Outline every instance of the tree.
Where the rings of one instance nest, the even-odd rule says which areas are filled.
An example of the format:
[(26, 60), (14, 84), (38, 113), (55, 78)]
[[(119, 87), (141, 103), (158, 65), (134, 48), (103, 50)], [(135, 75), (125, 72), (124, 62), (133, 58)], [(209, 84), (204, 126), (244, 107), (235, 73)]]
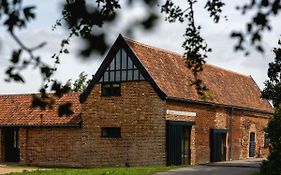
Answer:
[(72, 81), (70, 78), (66, 83), (66, 85), (69, 86), (72, 92), (80, 92), (80, 93), (84, 92), (90, 82), (90, 79), (86, 78), (89, 76), (83, 72), (82, 71), (79, 75), (79, 78), (72, 83)]
[[(81, 50), (81, 55), (88, 56), (93, 52), (104, 53), (109, 45), (105, 40), (107, 33), (104, 24), (113, 24), (119, 14), (115, 11), (122, 8), (118, 0), (98, 0), (94, 1), (78, 0), (66, 0), (62, 10), (62, 16), (53, 27), (54, 29), (65, 24), (69, 32), (69, 36), (62, 41), (57, 53), (52, 56), (55, 65), (51, 66), (43, 62), (40, 56), (35, 55), (34, 51), (43, 47), (46, 44), (43, 42), (34, 47), (27, 47), (17, 36), (17, 29), (22, 29), (27, 26), (29, 22), (35, 19), (36, 15), (34, 12), (35, 6), (23, 6), (23, 0), (0, 0), (0, 21), (2, 25), (21, 48), (12, 52), (10, 61), (11, 65), (6, 69), (7, 81), (25, 82), (20, 72), (30, 66), (37, 68), (40, 70), (43, 81), (40, 89), (41, 95), (33, 97), (33, 106), (42, 108), (51, 107), (53, 102), (47, 94), (47, 89), (52, 90), (56, 96), (61, 97), (65, 93), (69, 92), (69, 86), (63, 85), (52, 77), (56, 69), (56, 65), (60, 63), (60, 55), (69, 53), (67, 47), (70, 43), (70, 37), (77, 36), (84, 40), (87, 46)], [(157, 1), (159, 0), (143, 0), (147, 14), (147, 16), (133, 24), (126, 29), (128, 33), (132, 32), (135, 28), (141, 26), (148, 30), (152, 28), (159, 17), (155, 10), (159, 5), (161, 8), (161, 12), (165, 17), (168, 22), (172, 23), (178, 21), (186, 24), (186, 29), (183, 37), (185, 40), (182, 45), (185, 50), (184, 55), (186, 59), (187, 65), (193, 72), (195, 79), (190, 83), (196, 87), (199, 94), (202, 96), (207, 89), (202, 81), (198, 79), (197, 74), (202, 71), (205, 60), (211, 50), (204, 39), (201, 35), (201, 26), (196, 25), (194, 15), (194, 5), (198, 2), (195, 0), (186, 0), (186, 5), (184, 8), (177, 6), (173, 0)], [(272, 29), (271, 18), (279, 14), (281, 7), (281, 0), (251, 0), (236, 8), (241, 11), (241, 15), (248, 13), (252, 14), (251, 20), (246, 22), (244, 30), (240, 31), (234, 31), (229, 35), (238, 41), (234, 46), (235, 50), (244, 52), (246, 56), (250, 54), (250, 47), (254, 47), (258, 52), (265, 52), (262, 45), (263, 37), (263, 33)], [(280, 82), (281, 62), (281, 52), (280, 48), (274, 48), (275, 62), (270, 64), (268, 72), (269, 80), (264, 83), (266, 87), (263, 91), (262, 97), (272, 100), (274, 106), (276, 111), (266, 131), (269, 135), (272, 145), (268, 161), (264, 161), (261, 170), (262, 174), (280, 174), (281, 168), (279, 168), (281, 161), (281, 143), (279, 142), (281, 138), (281, 108), (280, 104), (281, 100), (281, 86)], [(211, 19), (216, 23), (220, 21), (222, 9), (225, 4), (222, 0), (206, 0), (205, 8), (209, 13)], [(85, 76), (80, 74), (80, 79), (74, 82), (77, 91), (81, 90), (84, 86)], [(124, 2), (129, 6), (138, 1), (128, 0)], [(29, 57), (23, 57), (24, 52)]]
[[(67, 47), (70, 43), (70, 37), (77, 36), (81, 38), (87, 43), (87, 46), (81, 50), (81, 55), (88, 56), (93, 52), (104, 53), (108, 46), (106, 39), (107, 33), (104, 24), (112, 24), (117, 18), (118, 14), (116, 10), (121, 8), (121, 3), (117, 0), (98, 0), (94, 1), (78, 0), (66, 0), (62, 9), (62, 16), (53, 27), (53, 29), (63, 25), (68, 28), (69, 36), (62, 41), (58, 53), (53, 54), (54, 65), (50, 66), (43, 61), (40, 56), (35, 55), (34, 51), (43, 47), (46, 44), (43, 42), (34, 47), (28, 47), (17, 36), (17, 29), (22, 29), (27, 26), (29, 22), (35, 19), (36, 15), (34, 12), (35, 6), (24, 6), (23, 0), (0, 0), (0, 19), (3, 26), (20, 47), (20, 49), (13, 51), (10, 62), (12, 63), (6, 70), (7, 81), (11, 81), (24, 82), (24, 78), (21, 74), (22, 70), (26, 69), (27, 67), (32, 66), (40, 70), (43, 81), (40, 89), (41, 95), (36, 98), (37, 100), (33, 100), (33, 107), (45, 108), (52, 105), (47, 102), (49, 97), (46, 93), (48, 89), (55, 92), (55, 95), (61, 96), (69, 90), (53, 77), (56, 70), (56, 65), (60, 63), (60, 55), (69, 53)], [(176, 5), (173, 0), (167, 0), (163, 1), (157, 0), (143, 0), (147, 14), (147, 16), (128, 27), (125, 31), (131, 32), (137, 27), (141, 26), (148, 30), (152, 28), (159, 17), (155, 10), (160, 5), (162, 14), (165, 16), (167, 21), (171, 23), (178, 21), (186, 24), (186, 29), (184, 35), (185, 40), (182, 45), (185, 50), (184, 55), (186, 59), (187, 65), (192, 71), (195, 78), (190, 84), (195, 86), (199, 94), (203, 95), (207, 88), (197, 75), (202, 70), (202, 66), (205, 64), (205, 60), (211, 50), (204, 39), (201, 35), (201, 26), (196, 25), (194, 17), (194, 5), (198, 2), (195, 0), (186, 0), (186, 7), (181, 7)], [(237, 8), (243, 14), (250, 12), (254, 12), (252, 19), (245, 26), (245, 31), (233, 31), (231, 37), (235, 38), (239, 42), (233, 47), (238, 51), (244, 51), (247, 56), (250, 50), (244, 45), (250, 45), (255, 47), (258, 51), (263, 52), (262, 41), (263, 32), (272, 29), (270, 18), (280, 12), (281, 6), (279, 0), (251, 0)], [(225, 4), (220, 0), (206, 0), (205, 8), (209, 13), (211, 18), (216, 24), (220, 21), (222, 9)], [(137, 2), (137, 1), (128, 0), (124, 2), (129, 6)], [(23, 57), (24, 52), (29, 57)], [(37, 105), (38, 101), (40, 105)]]
[(265, 87), (262, 93), (262, 97), (271, 100), (276, 110), (273, 116), (269, 122), (266, 132), (267, 133), (271, 143), (270, 150), (270, 155), (269, 155), (267, 160), (263, 161), (261, 168), (261, 174), (264, 175), (280, 175), (281, 171), (281, 166), (280, 168), (281, 160), (281, 141), (280, 143), (281, 137), (281, 50), (280, 45), (281, 47), (281, 43), (280, 39), (278, 43), (279, 47), (280, 48), (274, 48), (273, 51), (275, 55), (275, 57), (274, 62), (273, 62), (269, 64), (268, 75), (269, 79), (265, 83)]

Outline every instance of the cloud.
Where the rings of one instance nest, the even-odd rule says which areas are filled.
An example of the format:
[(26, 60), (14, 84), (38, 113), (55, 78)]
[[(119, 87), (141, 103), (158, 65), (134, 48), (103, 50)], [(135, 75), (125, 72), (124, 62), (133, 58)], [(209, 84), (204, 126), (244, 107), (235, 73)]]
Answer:
[[(281, 24), (278, 20), (272, 21), (275, 29), (264, 35), (266, 50), (265, 56), (254, 52), (247, 58), (241, 53), (234, 52), (233, 47), (236, 42), (229, 37), (231, 31), (242, 29), (249, 16), (241, 17), (240, 13), (234, 9), (237, 3), (236, 1), (226, 1), (227, 6), (223, 7), (223, 16), (226, 15), (228, 20), (221, 19), (220, 24), (214, 24), (210, 18), (208, 13), (202, 11), (204, 4), (200, 0), (195, 11), (196, 24), (202, 26), (202, 34), (213, 51), (209, 56), (206, 62), (247, 75), (252, 75), (261, 88), (266, 77), (267, 65), (272, 60), (273, 56), (271, 52), (273, 47), (275, 46), (280, 35), (278, 30), (281, 26)], [(53, 53), (58, 52), (60, 41), (67, 36), (64, 30), (51, 31), (51, 26), (57, 18), (58, 14), (57, 8), (53, 8), (56, 0), (51, 0), (51, 3), (45, 3), (38, 8), (38, 16), (36, 23), (32, 24), (30, 28), (24, 32), (20, 32), (19, 37), (29, 45), (33, 46), (43, 41), (47, 41), (47, 45), (43, 48), (35, 53), (41, 55), (47, 63), (52, 63), (51, 57)], [(163, 16), (153, 30), (149, 32), (139, 29), (135, 30), (134, 40), (161, 48), (180, 53), (184, 52), (182, 47), (183, 37), (186, 25), (185, 23), (177, 23), (171, 24), (165, 21)], [(56, 77), (61, 81), (65, 81), (69, 79), (76, 79), (79, 73), (83, 71), (90, 75), (95, 73), (103, 57), (98, 55), (92, 55), (90, 60), (86, 61), (82, 61), (79, 57), (78, 50), (83, 44), (80, 40), (73, 38), (70, 48), (71, 54), (62, 56), (62, 64), (58, 65), (58, 70)], [(108, 40), (111, 44), (115, 40), (119, 33), (123, 33), (125, 28), (129, 23), (133, 23), (141, 17), (146, 15), (141, 5), (137, 5), (129, 9), (123, 8), (120, 12), (121, 15), (114, 25), (110, 26), (106, 25), (105, 27), (108, 33)], [(0, 86), (0, 93), (11, 93), (36, 92), (40, 86), (41, 78), (36, 71), (30, 69), (24, 72), (27, 82), (24, 86), (17, 85), (5, 84)], [(0, 56), (0, 68), (2, 73), (9, 63), (8, 59), (11, 49), (18, 47), (14, 41), (7, 35), (2, 34), (5, 32), (0, 32), (0, 36), (2, 41)], [(186, 6), (185, 1), (178, 1), (179, 5)], [(0, 74), (0, 82), (2, 85), (3, 74)], [(54, 14), (49, 16), (47, 14)]]

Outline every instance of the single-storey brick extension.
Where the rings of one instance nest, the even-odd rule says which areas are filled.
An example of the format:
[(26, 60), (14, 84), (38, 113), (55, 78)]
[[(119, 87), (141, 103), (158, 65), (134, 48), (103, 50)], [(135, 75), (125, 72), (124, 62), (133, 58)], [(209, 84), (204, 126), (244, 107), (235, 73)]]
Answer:
[[(194, 87), (189, 86), (193, 75), (186, 66), (184, 58), (179, 54), (146, 45), (124, 38), (120, 35), (115, 42), (87, 88), (82, 94), (74, 93), (67, 94), (59, 100), (54, 110), (41, 111), (37, 109), (30, 109), (31, 95), (0, 95), (0, 142), (0, 161), (5, 162), (18, 162), (22, 164), (35, 165), (75, 166), (79, 167), (92, 166), (139, 166), (193, 164), (258, 157), (263, 157), (268, 154), (267, 141), (264, 130), (273, 112), (271, 105), (267, 101), (260, 98), (260, 90), (252, 78), (208, 64), (205, 65), (200, 77), (207, 86), (212, 97), (204, 100), (198, 95)], [(57, 106), (65, 102), (71, 102), (75, 113), (68, 117), (59, 117), (56, 111)]]

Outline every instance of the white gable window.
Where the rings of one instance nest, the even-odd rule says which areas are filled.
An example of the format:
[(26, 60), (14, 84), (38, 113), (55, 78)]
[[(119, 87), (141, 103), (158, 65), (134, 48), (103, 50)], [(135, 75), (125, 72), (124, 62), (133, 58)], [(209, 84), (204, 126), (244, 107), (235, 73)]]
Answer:
[(136, 66), (132, 61), (131, 59), (124, 50), (125, 49), (120, 49), (115, 56), (107, 68), (103, 75), (99, 81), (99, 82), (104, 83), (114, 82), (131, 81), (139, 81), (144, 80), (144, 78)]

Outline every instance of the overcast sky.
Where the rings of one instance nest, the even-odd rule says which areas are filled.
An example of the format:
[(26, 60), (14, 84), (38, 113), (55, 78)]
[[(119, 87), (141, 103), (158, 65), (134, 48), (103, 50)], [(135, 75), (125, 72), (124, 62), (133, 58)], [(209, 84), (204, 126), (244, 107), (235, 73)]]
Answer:
[[(260, 87), (263, 88), (263, 83), (267, 77), (266, 74), (269, 62), (273, 60), (272, 48), (276, 45), (281, 32), (279, 30), (281, 26), (277, 19), (273, 20), (274, 30), (265, 34), (264, 46), (266, 51), (264, 55), (253, 51), (250, 56), (246, 57), (241, 53), (237, 53), (233, 51), (234, 40), (230, 39), (229, 35), (232, 30), (243, 28), (245, 23), (249, 18), (246, 16), (242, 16), (235, 9), (235, 1), (225, 0), (226, 5), (223, 9), (223, 16), (227, 16), (227, 20), (222, 19), (219, 24), (214, 24), (208, 16), (208, 13), (203, 12), (204, 1), (200, 1), (196, 6), (195, 16), (197, 24), (202, 25), (202, 35), (207, 41), (213, 52), (208, 55), (207, 63), (215, 65), (247, 75), (251, 75)], [(24, 30), (19, 32), (19, 36), (28, 46), (33, 46), (43, 41), (47, 42), (46, 46), (36, 53), (44, 58), (45, 61), (51, 63), (50, 57), (58, 51), (61, 40), (67, 36), (67, 31), (63, 29), (52, 31), (51, 27), (60, 16), (60, 2), (64, 1), (52, 0), (44, 1), (28, 0), (27, 3), (32, 4), (36, 4), (36, 10), (37, 18)], [(9, 57), (11, 54), (11, 50), (18, 47), (16, 43), (11, 39), (4, 29), (0, 27), (0, 94), (28, 93), (37, 92), (40, 86), (41, 80), (38, 70), (29, 69), (24, 72), (26, 83), (22, 85), (15, 83), (7, 83), (3, 81), (5, 70), (9, 64)], [(170, 24), (161, 19), (153, 30), (149, 32), (139, 29), (134, 32), (134, 40), (157, 47), (181, 53), (183, 53), (181, 46), (183, 39), (185, 24)], [(89, 60), (83, 61), (76, 50), (84, 46), (79, 40), (74, 38), (69, 49), (71, 53), (62, 57), (62, 64), (59, 65), (58, 70), (55, 76), (61, 81), (65, 82), (69, 79), (74, 79), (78, 78), (78, 74), (83, 71), (90, 75), (95, 73), (104, 56), (93, 55)], [(113, 44), (119, 33), (124, 34), (124, 29), (127, 24), (136, 20), (146, 15), (142, 5), (139, 4), (129, 9), (122, 9), (120, 17), (114, 27), (108, 27), (108, 41)], [(181, 6), (185, 5), (184, 1), (178, 1)], [(243, 0), (238, 3), (247, 2), (249, 0)]]

